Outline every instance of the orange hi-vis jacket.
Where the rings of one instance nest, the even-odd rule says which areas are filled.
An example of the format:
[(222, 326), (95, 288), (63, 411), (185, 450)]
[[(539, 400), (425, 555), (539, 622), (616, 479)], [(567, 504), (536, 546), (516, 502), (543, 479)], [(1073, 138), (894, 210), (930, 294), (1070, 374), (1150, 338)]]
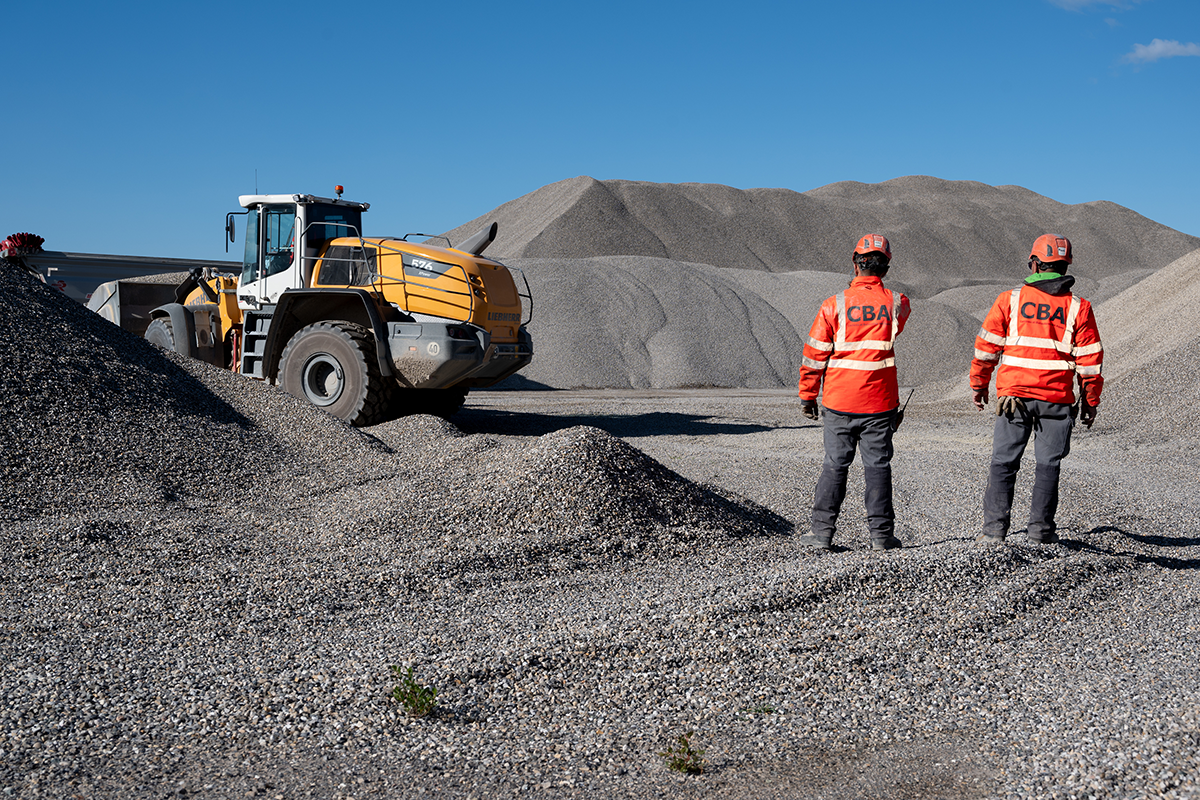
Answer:
[(996, 394), (1063, 404), (1075, 403), (1074, 384), (1077, 378), (1089, 405), (1098, 406), (1103, 385), (1102, 367), (1103, 349), (1090, 302), (1069, 292), (1074, 280), (1073, 276), (1059, 276), (1024, 284), (999, 296), (990, 310), (975, 341), (975, 356), (971, 364), (970, 385), (974, 391), (986, 390), (996, 365)]
[(817, 314), (804, 347), (799, 384), (799, 397), (803, 400), (815, 400), (824, 382), (823, 403), (828, 410), (851, 414), (871, 414), (892, 411), (900, 405), (894, 351), (894, 340), (903, 329), (910, 312), (909, 300), (903, 294), (885, 289), (879, 276), (861, 276), (853, 279), (848, 289), (826, 300)]

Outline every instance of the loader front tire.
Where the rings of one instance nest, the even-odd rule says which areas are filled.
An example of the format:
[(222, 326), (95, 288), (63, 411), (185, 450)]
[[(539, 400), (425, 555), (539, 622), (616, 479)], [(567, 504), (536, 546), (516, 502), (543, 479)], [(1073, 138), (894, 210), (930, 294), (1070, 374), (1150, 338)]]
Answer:
[(355, 426), (368, 426), (383, 421), (388, 412), (392, 381), (381, 375), (377, 361), (374, 336), (362, 326), (346, 322), (319, 322), (301, 329), (290, 339), (281, 356), (278, 384), (288, 393), (305, 400)]
[(147, 327), (143, 337), (148, 341), (168, 351), (175, 351), (175, 338), (170, 318), (161, 317), (152, 320)]

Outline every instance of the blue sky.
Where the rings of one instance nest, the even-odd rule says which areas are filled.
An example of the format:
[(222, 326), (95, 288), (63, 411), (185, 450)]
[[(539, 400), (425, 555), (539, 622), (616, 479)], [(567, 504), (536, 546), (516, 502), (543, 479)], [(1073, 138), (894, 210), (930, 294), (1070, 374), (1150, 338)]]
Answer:
[(223, 222), (243, 193), (328, 194), (345, 184), (347, 198), (370, 202), (367, 234), (440, 233), (546, 184), (576, 176), (808, 190), (845, 179), (872, 183), (913, 174), (1025, 187), (1064, 203), (1110, 200), (1176, 229), (1200, 236), (1200, 4), (1190, 0), (1012, 0), (985, 2), (706, 2), (487, 2), (92, 3), (47, 1), (8, 8), (4, 18), (1, 237), (21, 230), (40, 234), (50, 250), (224, 259)]

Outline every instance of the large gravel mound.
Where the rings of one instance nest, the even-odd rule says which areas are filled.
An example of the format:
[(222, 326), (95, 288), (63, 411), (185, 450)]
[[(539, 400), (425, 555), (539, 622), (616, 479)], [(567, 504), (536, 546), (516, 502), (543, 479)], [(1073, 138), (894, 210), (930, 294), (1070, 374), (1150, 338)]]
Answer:
[(1116, 434), (1125, 447), (1154, 450), (1159, 456), (1173, 460), (1180, 457), (1193, 459), (1200, 450), (1200, 383), (1195, 380), (1194, 367), (1200, 360), (1200, 250), (1195, 250), (1094, 308), (1105, 348), (1104, 369), (1106, 380), (1098, 425), (1101, 432)]
[[(730, 279), (730, 270), (642, 257), (611, 257), (575, 260), (513, 260), (509, 263), (525, 271), (534, 293), (534, 317), (529, 327), (536, 351), (532, 364), (521, 373), (524, 378), (558, 388), (585, 387), (637, 388), (703, 386), (778, 387), (797, 369), (802, 346), (798, 331), (776, 305)], [(803, 288), (796, 300), (814, 313), (823, 298), (845, 280), (825, 275), (798, 281)]]
[[(537, 353), (532, 365), (505, 386), (648, 388), (730, 387), (769, 388), (795, 384), (804, 340), (821, 301), (845, 287), (850, 273), (849, 252), (856, 237), (866, 230), (881, 230), (891, 238), (896, 256), (886, 284), (913, 299), (913, 317), (896, 346), (901, 385), (941, 387), (966, 376), (979, 323), (998, 295), (1024, 279), (1029, 243), (1048, 229), (1073, 238), (1075, 291), (1097, 306), (1111, 374), (1141, 362), (1130, 347), (1153, 323), (1148, 316), (1126, 317), (1151, 299), (1179, 296), (1180, 310), (1186, 312), (1196, 266), (1189, 261), (1200, 242), (1106, 201), (1067, 206), (1018, 187), (997, 187), (916, 176), (876, 184), (840, 183), (803, 193), (772, 189), (736, 190), (726, 186), (573, 179), (543, 187), (447, 234), (456, 242), (490, 220), (499, 222), (499, 237), (487, 253), (525, 271), (535, 299), (531, 328)], [(1160, 326), (1148, 335), (1152, 342), (1163, 335)]]
[[(532, 364), (520, 373), (521, 379), (552, 387), (667, 388), (712, 387), (778, 388), (796, 384), (803, 347), (815, 315), (826, 298), (846, 288), (850, 276), (831, 272), (766, 273), (634, 256), (613, 256), (584, 259), (510, 259), (507, 263), (525, 272), (536, 300), (530, 328), (536, 354)], [(937, 302), (914, 300), (908, 325), (896, 344), (900, 384), (913, 386), (947, 380), (968, 369), (979, 321), (967, 312)], [(904, 292), (904, 271), (897, 269), (896, 280), (886, 279), (884, 284)]]
[(1148, 361), (1168, 352), (1200, 341), (1200, 248), (1180, 258), (1112, 298), (1096, 306), (1095, 311), (1105, 349), (1105, 373), (1110, 376), (1141, 368)]
[(1106, 383), (1101, 402), (1101, 429), (1112, 429), (1139, 447), (1162, 447), (1194, 457), (1200, 450), (1200, 382), (1195, 379), (1194, 366), (1200, 363), (1200, 339), (1193, 337), (1190, 343), (1149, 359), (1139, 366), (1124, 371)]
[(1007, 283), (1022, 276), (1029, 246), (1040, 233), (1060, 232), (1073, 240), (1078, 277), (1098, 281), (1133, 271), (1158, 269), (1200, 246), (1200, 239), (1175, 231), (1108, 201), (1065, 205), (1022, 188), (913, 176), (872, 184), (840, 182), (802, 193), (781, 189), (739, 189), (713, 184), (665, 184), (619, 180), (599, 181), (583, 176), (551, 184), (510, 202), (446, 234), (457, 243), (490, 221), (499, 222), (499, 236), (487, 253), (500, 258), (580, 259), (598, 256), (637, 255), (771, 272), (846, 270), (855, 239), (867, 231), (884, 232), (892, 242), (895, 261), (914, 297), (927, 298), (948, 288), (983, 282)]

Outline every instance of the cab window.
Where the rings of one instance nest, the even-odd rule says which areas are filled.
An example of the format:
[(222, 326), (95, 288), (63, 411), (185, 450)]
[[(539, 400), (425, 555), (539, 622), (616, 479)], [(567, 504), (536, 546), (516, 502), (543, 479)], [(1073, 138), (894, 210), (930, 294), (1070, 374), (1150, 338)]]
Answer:
[(322, 260), (317, 281), (318, 285), (335, 286), (361, 286), (370, 285), (377, 276), (377, 249), (372, 247), (366, 247), (334, 245), (328, 248)]
[(355, 208), (318, 203), (309, 205), (306, 212), (308, 224), (305, 236), (306, 246), (317, 249), (325, 242), (336, 238), (349, 237), (359, 237), (361, 233), (361, 211)]
[(266, 205), (263, 221), (264, 227), (264, 254), (265, 270), (267, 277), (290, 269), (294, 259), (295, 205)]
[(242, 276), (240, 282), (245, 285), (258, 280), (258, 254), (259, 250), (258, 229), (259, 216), (257, 210), (252, 210), (247, 217)]

